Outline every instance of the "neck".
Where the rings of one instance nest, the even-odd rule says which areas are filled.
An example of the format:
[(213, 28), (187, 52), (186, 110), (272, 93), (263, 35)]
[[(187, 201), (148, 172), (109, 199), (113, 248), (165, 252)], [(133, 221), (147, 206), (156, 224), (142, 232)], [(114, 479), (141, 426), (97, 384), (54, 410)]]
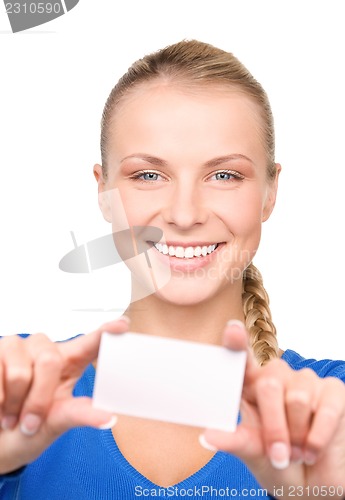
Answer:
[(222, 333), (227, 322), (231, 319), (237, 319), (244, 321), (242, 302), (242, 285), (240, 281), (206, 301), (194, 304), (182, 305), (169, 302), (154, 294), (131, 303), (124, 313), (131, 319), (130, 330), (148, 334), (221, 345), (222, 339)]

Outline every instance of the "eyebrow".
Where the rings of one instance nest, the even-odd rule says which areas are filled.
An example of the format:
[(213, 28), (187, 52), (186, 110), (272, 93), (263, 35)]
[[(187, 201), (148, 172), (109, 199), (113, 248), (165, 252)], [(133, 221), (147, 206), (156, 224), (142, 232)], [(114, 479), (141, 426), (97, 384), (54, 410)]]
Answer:
[(138, 153), (137, 155), (136, 153), (127, 156), (122, 159), (121, 159), (120, 163), (122, 163), (126, 160), (131, 158), (144, 160), (149, 163), (163, 167), (168, 165), (168, 163), (164, 160), (160, 158), (152, 156), (153, 155), (142, 154)]
[(204, 164), (207, 168), (215, 167), (223, 163), (234, 160), (245, 160), (249, 162), (254, 165), (254, 163), (250, 158), (245, 155), (241, 154), (232, 154), (228, 155), (217, 157), (208, 161)]
[[(254, 163), (248, 156), (241, 154), (231, 154), (222, 156), (209, 160), (202, 165), (206, 168), (210, 168), (215, 167), (229, 161), (236, 160), (245, 160), (249, 162), (254, 165)], [(161, 166), (159, 167), (164, 167), (168, 166), (168, 162), (160, 158), (151, 155), (138, 153), (138, 154), (134, 153), (123, 158), (120, 162), (121, 163), (128, 159), (134, 158), (135, 159), (140, 159), (145, 161), (151, 164)]]

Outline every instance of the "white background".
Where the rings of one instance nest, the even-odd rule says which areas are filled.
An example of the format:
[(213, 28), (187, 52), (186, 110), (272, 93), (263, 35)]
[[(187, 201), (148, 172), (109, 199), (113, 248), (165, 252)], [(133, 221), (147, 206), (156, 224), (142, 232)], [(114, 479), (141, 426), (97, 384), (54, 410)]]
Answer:
[[(120, 315), (129, 301), (129, 275), (123, 264), (89, 275), (65, 274), (58, 269), (59, 259), (73, 247), (70, 231), (74, 231), (78, 244), (108, 233), (109, 228), (99, 213), (92, 165), (99, 160), (99, 124), (104, 102), (114, 84), (132, 62), (146, 53), (185, 38), (197, 38), (233, 52), (250, 70), (268, 92), (275, 117), (277, 141), (277, 159), (283, 166), (276, 209), (270, 220), (265, 223), (261, 248), (254, 262), (261, 270), (268, 291), (281, 347), (294, 349), (309, 357), (345, 358), (343, 338), (345, 331), (343, 319), (345, 270), (342, 261), (344, 250), (344, 125), (345, 107), (344, 56), (345, 38), (343, 1), (294, 1), (196, 0), (151, 1), (80, 0), (79, 4), (65, 16), (23, 33), (12, 34), (4, 8), (0, 5), (0, 144), (0, 215), (1, 219), (0, 272), (0, 334), (43, 331), (56, 340), (91, 330), (103, 321)], [(96, 308), (115, 311), (75, 311)]]

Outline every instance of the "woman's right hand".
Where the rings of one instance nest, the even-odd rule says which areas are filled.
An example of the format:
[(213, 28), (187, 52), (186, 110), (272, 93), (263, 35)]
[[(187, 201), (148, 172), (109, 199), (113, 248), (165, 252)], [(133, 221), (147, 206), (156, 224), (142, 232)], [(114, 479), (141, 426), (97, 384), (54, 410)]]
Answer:
[(128, 330), (128, 322), (126, 317), (122, 317), (115, 321), (104, 324), (97, 330), (87, 335), (78, 337), (69, 341), (54, 343), (42, 334), (35, 334), (24, 339), (18, 336), (3, 337), (0, 341), (0, 474), (9, 473), (35, 460), (52, 442), (69, 429), (80, 426), (90, 426), (98, 428), (108, 428), (116, 423), (112, 413), (92, 408), (91, 397), (72, 397), (73, 388), (87, 366), (97, 358), (102, 332), (120, 333)]

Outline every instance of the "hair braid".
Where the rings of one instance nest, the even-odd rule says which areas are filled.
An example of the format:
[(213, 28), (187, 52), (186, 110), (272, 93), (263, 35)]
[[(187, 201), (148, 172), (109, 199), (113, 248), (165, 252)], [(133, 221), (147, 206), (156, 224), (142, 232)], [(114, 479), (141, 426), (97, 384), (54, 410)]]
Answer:
[(276, 329), (272, 321), (271, 312), (269, 306), (269, 297), (264, 287), (261, 274), (257, 268), (251, 263), (243, 274), (243, 290), (242, 297), (245, 320), (246, 327), (249, 333), (250, 339), (250, 343), (253, 349), (256, 358), (261, 365), (266, 364), (269, 360), (279, 356), (279, 350), (276, 335)]

